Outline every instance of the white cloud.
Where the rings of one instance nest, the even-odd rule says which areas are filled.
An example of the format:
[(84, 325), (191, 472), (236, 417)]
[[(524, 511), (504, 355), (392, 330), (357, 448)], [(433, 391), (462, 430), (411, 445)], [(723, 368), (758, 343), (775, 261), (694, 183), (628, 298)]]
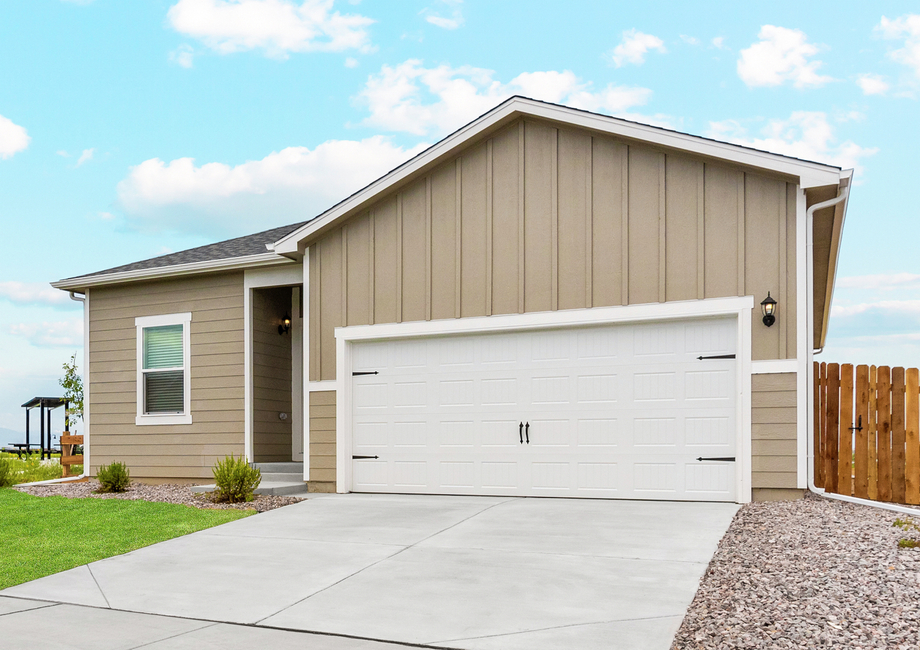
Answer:
[(721, 36), (717, 36), (710, 40), (712, 46), (718, 49), (725, 49), (725, 37)]
[(744, 126), (737, 121), (710, 122), (707, 135), (713, 138), (802, 159), (836, 165), (846, 168), (854, 168), (859, 176), (862, 170), (860, 160), (877, 152), (877, 148), (868, 148), (862, 147), (849, 140), (838, 143), (833, 126), (823, 112), (796, 111), (792, 113), (788, 119), (776, 119), (768, 121), (761, 131), (762, 137), (751, 137)]
[(76, 167), (79, 167), (85, 163), (93, 159), (95, 149), (93, 148), (83, 150), (76, 164)]
[(737, 64), (737, 71), (742, 81), (750, 87), (763, 86), (776, 86), (790, 80), (796, 88), (820, 86), (832, 80), (832, 77), (819, 75), (817, 71), (823, 62), (809, 59), (819, 52), (819, 47), (807, 42), (807, 35), (800, 30), (768, 25), (763, 25), (758, 35), (760, 41), (741, 51)]
[(169, 55), (170, 60), (182, 67), (187, 69), (193, 67), (194, 61), (194, 51), (192, 47), (187, 44), (182, 44)]
[(260, 229), (311, 218), (424, 149), (424, 143), (408, 150), (393, 144), (387, 137), (375, 136), (361, 141), (327, 141), (311, 150), (306, 147), (291, 147), (270, 154), (260, 160), (249, 161), (235, 166), (214, 162), (196, 165), (193, 158), (180, 158), (167, 163), (157, 158), (147, 160), (132, 168), (130, 174), (118, 184), (118, 201), (133, 226), (146, 231), (171, 230), (201, 233), (213, 236)]
[(879, 95), (884, 94), (889, 90), (889, 85), (882, 76), (873, 74), (860, 74), (857, 79), (857, 84), (861, 89), (865, 95)]
[(699, 45), (700, 41), (696, 38), (688, 35), (681, 34), (680, 37), (681, 40), (689, 45), (695, 46)]
[(0, 114), (0, 159), (7, 159), (11, 157), (15, 154), (26, 149), (31, 139), (25, 128), (14, 123), (9, 119)]
[(37, 347), (83, 347), (83, 317), (59, 321), (23, 323), (10, 325), (9, 334), (26, 338), (31, 344)]
[(628, 62), (637, 65), (644, 63), (646, 53), (653, 49), (663, 53), (667, 51), (661, 38), (632, 29), (623, 32), (623, 40), (611, 51), (606, 55), (616, 67), (621, 67)]
[(893, 60), (910, 68), (919, 79), (920, 77), (920, 14), (910, 14), (891, 20), (883, 16), (875, 30), (884, 38), (890, 40), (903, 40), (903, 46), (890, 51), (888, 55)]
[(848, 305), (833, 305), (830, 316), (839, 318), (849, 316), (853, 316), (865, 314), (872, 312), (882, 313), (888, 316), (899, 315), (909, 315), (920, 316), (920, 299), (912, 299), (908, 300), (885, 300)]
[(101, 211), (97, 213), (98, 217), (104, 220), (111, 220), (115, 219), (115, 215), (109, 212), (103, 211)]
[(71, 155), (65, 150), (57, 150), (56, 155), (67, 158), (71, 157)]
[[(494, 71), (466, 66), (456, 68), (446, 65), (426, 69), (420, 60), (412, 59), (395, 66), (384, 65), (379, 73), (371, 75), (356, 100), (367, 107), (370, 113), (362, 125), (420, 135), (442, 135), (450, 132), (489, 110), (507, 98), (516, 94), (593, 111), (599, 111), (654, 121), (627, 113), (629, 109), (645, 104), (651, 96), (651, 89), (611, 85), (594, 92), (590, 83), (582, 81), (571, 71), (545, 71), (520, 74), (506, 84), (494, 79)], [(658, 116), (658, 122), (664, 122), (665, 118)]]
[(462, 12), (462, 0), (440, 0), (439, 4), (444, 6), (445, 11), (449, 16), (436, 11), (429, 7), (422, 10), (420, 14), (424, 16), (426, 21), (438, 27), (449, 30), (457, 29), (464, 24), (464, 18)]
[(371, 51), (367, 28), (374, 20), (357, 14), (342, 14), (333, 10), (333, 0), (304, 0), (301, 4), (288, 0), (180, 0), (168, 10), (168, 21), (177, 32), (199, 39), (214, 50), (222, 54), (248, 50), (261, 49), (269, 56), (284, 59), (292, 52), (360, 50)]
[(852, 289), (864, 289), (876, 291), (881, 290), (886, 291), (908, 289), (920, 289), (920, 274), (901, 272), (900, 273), (880, 274), (857, 276), (841, 277), (836, 282), (837, 288)]
[(37, 305), (66, 306), (71, 302), (67, 293), (53, 288), (48, 283), (34, 282), (0, 281), (0, 300), (6, 300), (18, 305)]
[(359, 63), (357, 59), (353, 57), (350, 57), (346, 58), (344, 63), (345, 67), (349, 68), (353, 68), (358, 67)]

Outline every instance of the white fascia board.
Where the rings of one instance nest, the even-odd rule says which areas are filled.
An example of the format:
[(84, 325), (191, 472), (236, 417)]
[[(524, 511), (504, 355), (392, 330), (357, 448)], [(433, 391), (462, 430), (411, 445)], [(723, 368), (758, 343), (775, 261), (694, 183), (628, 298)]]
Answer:
[(414, 159), (402, 165), (270, 246), (278, 254), (299, 253), (299, 242), (360, 205), (376, 194), (382, 193), (440, 157), (515, 113), (555, 121), (699, 155), (796, 177), (802, 187), (807, 188), (839, 184), (843, 173), (839, 168), (771, 153), (611, 117), (519, 97), (515, 97), (450, 135)]
[(265, 253), (219, 260), (213, 260), (146, 269), (135, 270), (104, 274), (95, 276), (86, 276), (63, 280), (51, 283), (52, 287), (63, 290), (78, 290), (88, 287), (127, 282), (187, 275), (211, 271), (245, 269), (271, 265), (290, 264), (296, 264), (300, 263), (274, 253)]

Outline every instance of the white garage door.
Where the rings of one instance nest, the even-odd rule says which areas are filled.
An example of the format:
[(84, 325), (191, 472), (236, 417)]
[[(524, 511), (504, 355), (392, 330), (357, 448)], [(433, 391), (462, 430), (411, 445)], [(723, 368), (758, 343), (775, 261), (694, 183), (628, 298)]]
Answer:
[(354, 343), (352, 360), (353, 491), (366, 492), (511, 495), (734, 501), (736, 426), (736, 320), (724, 318), (610, 326), (394, 340)]

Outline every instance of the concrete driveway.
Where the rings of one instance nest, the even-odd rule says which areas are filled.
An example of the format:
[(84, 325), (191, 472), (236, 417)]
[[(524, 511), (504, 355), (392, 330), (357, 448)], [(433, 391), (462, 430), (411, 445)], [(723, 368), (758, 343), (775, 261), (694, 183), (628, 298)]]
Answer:
[[(386, 495), (328, 495), (169, 541), (0, 591), (0, 634), (6, 648), (124, 648), (265, 648), (381, 649), (407, 644), (476, 650), (566, 648), (668, 648), (709, 561), (738, 507), (734, 504)], [(60, 644), (52, 638), (42, 647), (38, 630), (61, 629)]]

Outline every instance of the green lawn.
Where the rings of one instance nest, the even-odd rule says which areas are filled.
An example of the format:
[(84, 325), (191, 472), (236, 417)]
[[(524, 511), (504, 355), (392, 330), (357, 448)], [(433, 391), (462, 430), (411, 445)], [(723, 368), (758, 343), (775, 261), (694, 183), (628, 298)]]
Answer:
[(254, 514), (254, 510), (215, 510), (199, 509), (183, 505), (114, 499), (70, 499), (63, 497), (36, 497), (8, 489), (0, 489), (0, 589), (25, 582), (162, 541), (194, 532)]

